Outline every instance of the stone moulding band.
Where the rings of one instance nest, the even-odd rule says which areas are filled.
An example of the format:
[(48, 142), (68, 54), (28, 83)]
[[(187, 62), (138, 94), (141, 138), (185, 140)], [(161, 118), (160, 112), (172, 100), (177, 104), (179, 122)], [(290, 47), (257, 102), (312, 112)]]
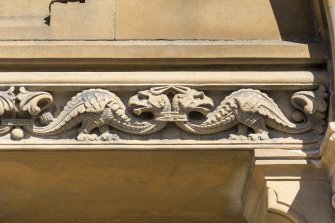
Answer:
[[(327, 61), (325, 50), (322, 43), (312, 43), (306, 44), (275, 40), (273, 41), (268, 40), (266, 41), (257, 40), (239, 41), (238, 40), (230, 41), (183, 40), (173, 41), (37, 41), (0, 41), (0, 62), (22, 64), (22, 60), (31, 59), (30, 63), (34, 63), (38, 60), (42, 60), (44, 65), (51, 62), (45, 58), (68, 60), (73, 59), (77, 62), (87, 63), (87, 61), (93, 62), (97, 59), (102, 59), (111, 62), (116, 59), (151, 59), (169, 59), (178, 59), (174, 62), (180, 63), (182, 59), (205, 59), (207, 62), (212, 59), (221, 63), (230, 63), (234, 60), (241, 61), (248, 63), (257, 61), (263, 63), (269, 63), (273, 64), (282, 63), (318, 63)], [(36, 39), (42, 38), (37, 36)]]
[[(322, 136), (325, 123), (325, 113), (327, 109), (327, 95), (325, 87), (321, 84), (316, 91), (297, 91), (291, 97), (291, 104), (296, 110), (292, 112), (291, 118), (286, 117), (276, 102), (265, 93), (255, 89), (247, 88), (234, 91), (221, 100), (221, 104), (215, 107), (213, 100), (203, 92), (186, 86), (170, 85), (163, 85), (140, 91), (129, 99), (128, 104), (124, 104), (116, 94), (104, 89), (94, 88), (79, 92), (67, 103), (58, 116), (54, 118), (52, 113), (46, 110), (54, 103), (52, 94), (42, 91), (29, 91), (22, 87), (18, 89), (11, 87), (6, 91), (0, 91), (0, 110), (1, 120), (0, 133), (5, 136), (10, 133), (12, 140), (21, 140), (28, 135), (41, 138), (63, 135), (80, 125), (76, 140), (90, 142), (104, 141), (109, 142), (117, 142), (121, 140), (119, 136), (110, 132), (110, 127), (126, 134), (135, 135), (151, 135), (164, 129), (168, 123), (173, 123), (183, 131), (196, 135), (209, 135), (224, 132), (234, 127), (238, 129), (236, 134), (230, 134), (226, 140), (237, 142), (271, 141), (268, 128), (274, 129), (279, 132), (291, 134), (301, 134), (313, 131)], [(93, 133), (96, 128), (100, 134)]]
[(260, 90), (265, 89), (272, 89), (286, 90), (290, 89), (299, 90), (311, 90), (315, 89), (320, 85), (328, 86), (329, 82), (328, 72), (291, 71), (293, 72), (254, 72), (250, 71), (246, 72), (226, 72), (222, 71), (204, 72), (197, 72), (193, 71), (177, 72), (173, 72), (76, 72), (2, 72), (0, 76), (0, 89), (7, 90), (14, 82), (16, 86), (33, 86), (37, 89), (42, 90), (46, 87), (50, 90), (72, 91), (75, 90), (81, 91), (91, 87), (99, 87), (104, 88), (110, 86), (114, 91), (128, 89), (145, 89), (154, 87), (153, 83), (157, 83), (158, 86), (165, 85), (186, 85), (190, 87), (195, 86), (202, 89), (230, 89), (234, 90), (242, 87), (239, 86), (254, 87)]

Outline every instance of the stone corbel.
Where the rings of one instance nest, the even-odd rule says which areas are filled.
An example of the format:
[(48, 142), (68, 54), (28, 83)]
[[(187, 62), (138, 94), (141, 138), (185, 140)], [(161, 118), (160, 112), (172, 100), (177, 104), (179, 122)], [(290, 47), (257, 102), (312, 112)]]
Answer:
[[(274, 222), (289, 223), (313, 223), (317, 222), (328, 223), (332, 223), (335, 216), (331, 206), (327, 201), (329, 200), (329, 186), (326, 171), (320, 167), (318, 160), (314, 159), (299, 157), (297, 151), (278, 151), (274, 150), (260, 151), (255, 151), (255, 163), (246, 192), (244, 210), (244, 215), (247, 221), (251, 223), (270, 223)], [(314, 212), (316, 203), (323, 213)], [(275, 159), (270, 157), (276, 157)]]
[(266, 192), (267, 202), (267, 211), (270, 213), (276, 214), (283, 217), (284, 218), (286, 218), (295, 223), (308, 223), (308, 222), (302, 214), (298, 212), (289, 204), (279, 200), (277, 192), (271, 188), (267, 188)]

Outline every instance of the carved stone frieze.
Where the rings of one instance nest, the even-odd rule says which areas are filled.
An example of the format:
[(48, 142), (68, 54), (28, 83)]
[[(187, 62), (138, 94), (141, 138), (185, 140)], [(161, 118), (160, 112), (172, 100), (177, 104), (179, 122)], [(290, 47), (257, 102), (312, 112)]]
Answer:
[[(46, 111), (53, 103), (53, 97), (50, 93), (29, 91), (21, 87), (15, 95), (15, 90), (12, 86), (8, 91), (0, 92), (1, 135), (5, 135), (11, 131), (11, 139), (24, 139), (25, 132), (37, 137), (46, 137), (60, 135), (80, 126), (76, 138), (80, 141), (103, 141), (120, 140), (119, 136), (110, 132), (110, 127), (125, 133), (135, 135), (149, 135), (160, 131), (170, 123), (175, 123), (181, 130), (198, 135), (208, 135), (223, 132), (237, 126), (237, 134), (230, 134), (229, 140), (240, 141), (270, 140), (268, 127), (283, 133), (298, 134), (314, 131), (322, 135), (324, 128), (324, 113), (327, 108), (325, 88), (321, 86), (317, 91), (300, 91), (293, 94), (291, 98), (291, 105), (298, 110), (292, 112), (291, 117), (292, 121), (286, 117), (275, 101), (266, 94), (258, 90), (252, 89), (241, 89), (233, 92), (222, 100), (220, 104), (215, 109), (213, 100), (203, 92), (185, 86), (162, 86), (140, 91), (129, 99), (127, 107), (116, 94), (104, 89), (90, 89), (80, 92), (72, 98), (55, 118), (50, 111)], [(96, 134), (95, 128), (100, 134)]]

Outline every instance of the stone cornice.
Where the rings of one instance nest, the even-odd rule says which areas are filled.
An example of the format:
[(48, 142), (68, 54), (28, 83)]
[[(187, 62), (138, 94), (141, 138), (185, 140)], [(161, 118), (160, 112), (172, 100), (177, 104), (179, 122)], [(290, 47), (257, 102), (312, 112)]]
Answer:
[(178, 59), (207, 59), (205, 60), (213, 59), (218, 62), (234, 63), (232, 60), (248, 63), (290, 63), (323, 62), (326, 60), (326, 56), (323, 45), (319, 42), (306, 44), (283, 41), (264, 40), (236, 41), (208, 41), (204, 40), (192, 41), (186, 41), (177, 40), (175, 41), (14, 41), (0, 41), (0, 61), (6, 59), (66, 59), (89, 59), (93, 61), (93, 59)]

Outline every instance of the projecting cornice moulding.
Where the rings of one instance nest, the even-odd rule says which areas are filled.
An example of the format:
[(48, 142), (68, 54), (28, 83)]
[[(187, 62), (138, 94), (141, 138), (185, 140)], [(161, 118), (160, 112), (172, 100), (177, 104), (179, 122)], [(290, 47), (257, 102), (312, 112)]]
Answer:
[(217, 40), (219, 41), (196, 40), (192, 41), (186, 40), (162, 41), (136, 41), (127, 40), (123, 41), (0, 41), (0, 64), (4, 62), (7, 66), (17, 61), (19, 65), (28, 60), (30, 64), (38, 63), (40, 59), (44, 65), (54, 62), (61, 63), (65, 61), (69, 61), (73, 64), (78, 63), (101, 63), (106, 62), (116, 64), (124, 64), (127, 60), (127, 64), (136, 63), (148, 63), (148, 61), (156, 61), (155, 65), (160, 63), (181, 64), (234, 64), (238, 63), (251, 64), (292, 64), (323, 63), (327, 61), (326, 53), (322, 44), (318, 42), (309, 44), (270, 40), (227, 41)]
[(260, 90), (315, 90), (321, 85), (328, 86), (329, 82), (328, 72), (322, 71), (292, 71), (288, 72), (274, 71), (235, 71), (237, 72), (223, 71), (161, 71), (157, 72), (2, 72), (0, 76), (0, 89), (7, 90), (11, 85), (29, 87), (35, 90), (46, 90), (44, 89), (59, 91), (81, 91), (91, 87), (110, 88), (114, 91), (123, 90), (130, 90), (147, 89), (155, 86), (172, 85), (181, 85), (203, 90), (237, 90), (240, 88), (256, 88)]

